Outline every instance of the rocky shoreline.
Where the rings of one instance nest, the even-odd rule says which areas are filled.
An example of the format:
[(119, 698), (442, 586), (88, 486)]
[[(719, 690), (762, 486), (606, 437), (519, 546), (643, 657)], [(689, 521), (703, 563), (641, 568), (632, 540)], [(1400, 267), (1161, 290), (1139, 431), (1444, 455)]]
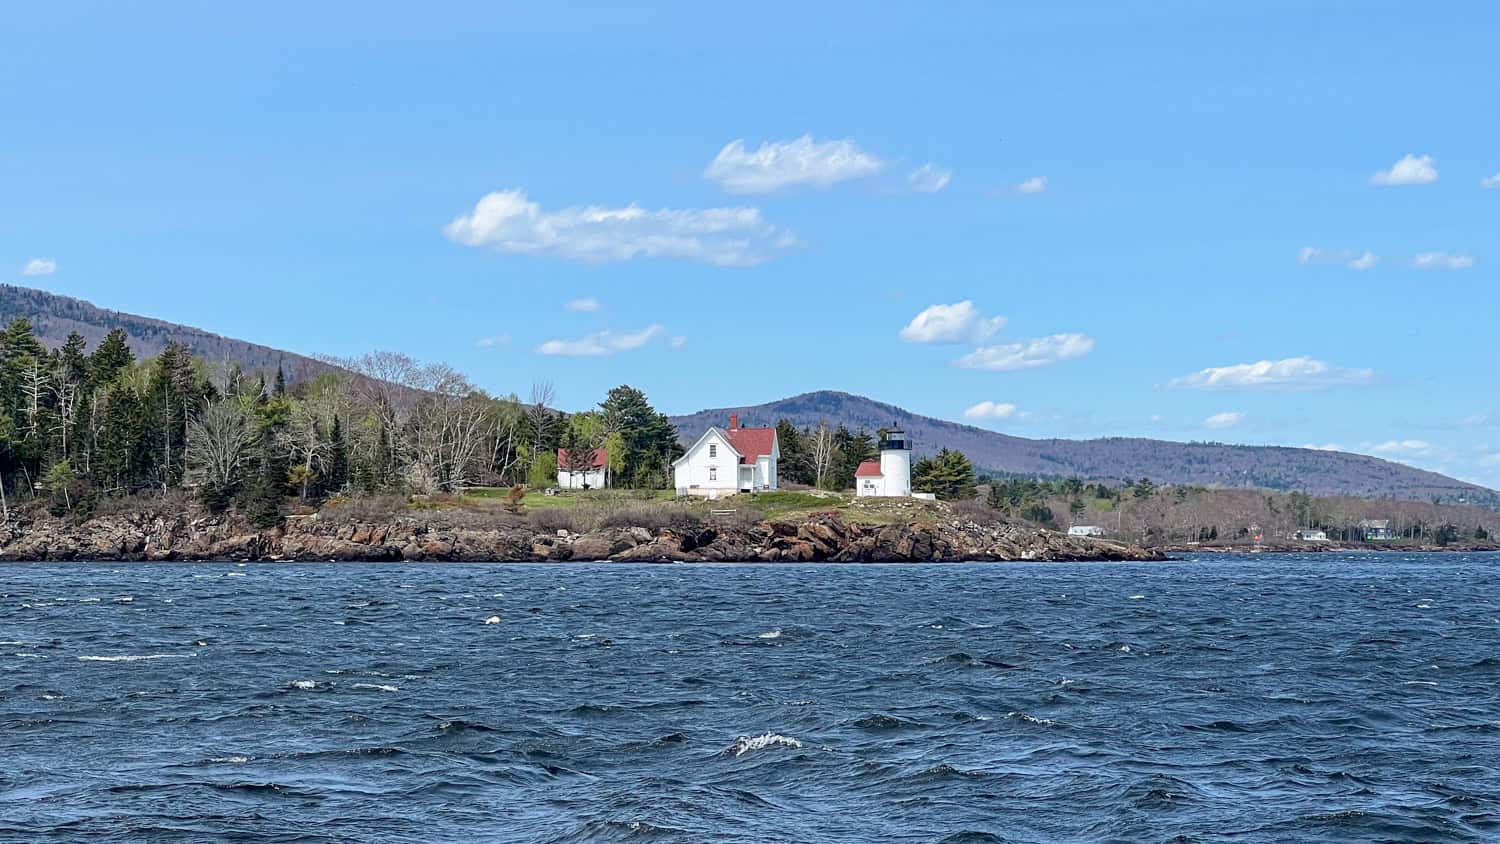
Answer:
[(431, 514), (402, 514), (374, 521), (326, 520), (313, 516), (289, 518), (284, 526), (259, 530), (236, 516), (146, 512), (98, 516), (80, 524), (44, 515), (21, 518), (0, 531), (0, 561), (258, 561), (679, 562), (821, 562), (852, 563), (1048, 561), (1144, 561), (1165, 559), (1160, 553), (1110, 541), (1074, 537), (1020, 525), (982, 525), (958, 519), (876, 525), (853, 523), (834, 513), (818, 513), (796, 519), (676, 528), (612, 527), (585, 533), (544, 530), (525, 524), (476, 525)]

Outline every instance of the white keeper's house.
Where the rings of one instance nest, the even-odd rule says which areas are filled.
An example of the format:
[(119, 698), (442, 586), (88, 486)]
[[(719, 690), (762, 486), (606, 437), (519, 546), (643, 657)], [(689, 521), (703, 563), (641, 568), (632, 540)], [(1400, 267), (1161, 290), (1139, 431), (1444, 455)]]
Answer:
[(740, 427), (738, 415), (731, 415), (728, 428), (711, 427), (673, 464), (677, 494), (717, 498), (742, 492), (776, 490), (778, 485), (779, 442), (775, 428), (756, 428)]
[(892, 427), (886, 431), (879, 443), (879, 460), (863, 462), (855, 471), (856, 496), (875, 497), (912, 497), (911, 478), (912, 456), (912, 442), (900, 428)]

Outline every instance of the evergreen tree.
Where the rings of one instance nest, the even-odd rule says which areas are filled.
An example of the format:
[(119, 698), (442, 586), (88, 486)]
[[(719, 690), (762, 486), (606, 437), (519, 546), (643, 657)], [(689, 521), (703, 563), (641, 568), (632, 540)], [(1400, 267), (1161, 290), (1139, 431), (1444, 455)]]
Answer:
[(933, 458), (921, 458), (913, 466), (912, 484), (914, 490), (933, 493), (941, 500), (973, 500), (977, 493), (977, 484), (972, 464), (963, 453), (944, 448)]
[(345, 440), (340, 417), (335, 415), (330, 429), (329, 444), (328, 469), (325, 484), (329, 491), (336, 492), (343, 490), (350, 480), (349, 462), (350, 462), (348, 445)]
[(135, 358), (129, 347), (127, 334), (119, 328), (112, 330), (89, 357), (87, 365), (90, 372), (90, 383), (96, 386), (106, 386), (114, 382), (118, 374), (135, 363)]
[(677, 431), (668, 418), (651, 406), (644, 393), (626, 384), (610, 390), (600, 407), (605, 431), (619, 435), (623, 446), (622, 467), (615, 480), (617, 485), (631, 487), (654, 487), (664, 484), (666, 468), (682, 451)]
[(264, 528), (278, 526), (282, 520), (281, 506), (285, 496), (285, 469), (274, 453), (269, 440), (262, 442), (257, 473), (247, 492), (244, 503), (244, 513), (253, 525)]
[(781, 455), (778, 465), (778, 472), (782, 482), (811, 485), (816, 481), (816, 473), (808, 437), (787, 419), (780, 419), (776, 426)]

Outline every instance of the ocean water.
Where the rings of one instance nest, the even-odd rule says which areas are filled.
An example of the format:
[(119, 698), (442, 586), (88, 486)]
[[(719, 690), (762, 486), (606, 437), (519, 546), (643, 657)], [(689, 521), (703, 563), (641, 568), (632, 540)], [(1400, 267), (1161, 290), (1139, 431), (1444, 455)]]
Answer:
[(1474, 841), (1500, 839), (1500, 555), (1368, 556), (1317, 554), (1139, 564), (1014, 564), (907, 566), (344, 565), (76, 564), (0, 566), (0, 841), (588, 842)]

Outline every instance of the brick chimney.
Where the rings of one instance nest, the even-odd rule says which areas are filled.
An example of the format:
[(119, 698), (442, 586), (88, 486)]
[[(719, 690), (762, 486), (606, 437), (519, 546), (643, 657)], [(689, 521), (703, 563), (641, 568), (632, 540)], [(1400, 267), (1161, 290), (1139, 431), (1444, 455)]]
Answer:
[(730, 414), (729, 429), (731, 430), (735, 430), (739, 428), (738, 421), (739, 418), (737, 414)]

